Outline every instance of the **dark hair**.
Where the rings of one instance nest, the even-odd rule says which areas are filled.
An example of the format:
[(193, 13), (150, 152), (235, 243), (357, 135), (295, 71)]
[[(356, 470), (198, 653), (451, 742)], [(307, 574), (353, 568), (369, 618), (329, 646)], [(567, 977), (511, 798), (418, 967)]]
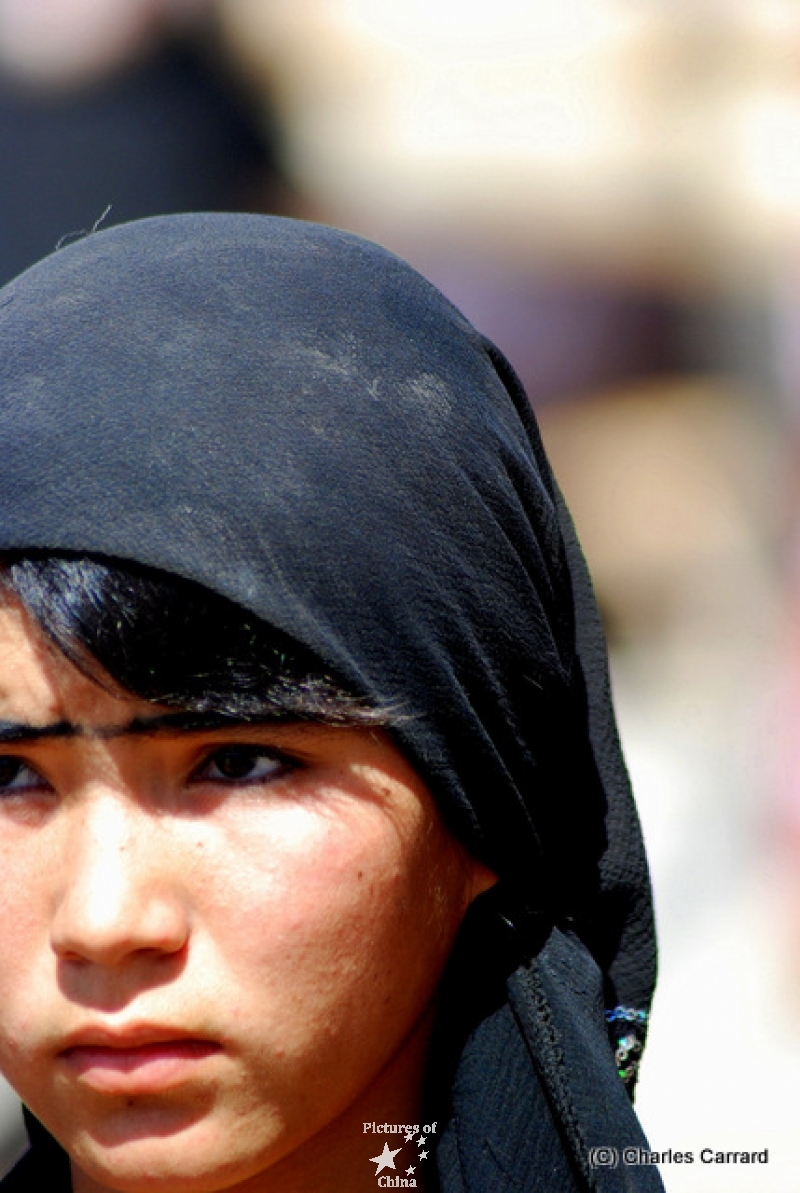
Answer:
[(8, 555), (0, 569), (0, 589), (16, 595), (53, 644), (84, 674), (104, 688), (112, 684), (152, 702), (200, 713), (217, 713), (241, 719), (300, 720), (342, 725), (385, 724), (389, 718), (331, 674), (312, 652), (230, 601), (193, 582), (129, 562), (90, 556), (31, 553), (21, 557)]

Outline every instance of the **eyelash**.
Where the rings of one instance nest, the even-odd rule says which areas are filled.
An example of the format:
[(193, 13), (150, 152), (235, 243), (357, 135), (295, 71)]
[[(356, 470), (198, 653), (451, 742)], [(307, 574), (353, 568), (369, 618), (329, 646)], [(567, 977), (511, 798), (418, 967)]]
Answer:
[[(190, 776), (191, 783), (210, 783), (218, 785), (243, 786), (254, 786), (267, 783), (282, 776), (299, 766), (298, 762), (272, 749), (263, 746), (244, 744), (228, 744), (209, 751)], [(51, 785), (24, 759), (13, 755), (0, 755), (0, 799), (6, 799), (36, 791), (49, 790)], [(260, 769), (261, 773), (235, 773), (238, 764), (240, 771)], [(257, 768), (260, 760), (263, 766)], [(232, 763), (234, 773), (230, 773)]]
[[(296, 761), (291, 759), (277, 751), (263, 746), (233, 744), (216, 748), (208, 753), (192, 775), (192, 781), (239, 786), (257, 785), (267, 783), (282, 776), (299, 765)], [(258, 760), (266, 760), (270, 765), (269, 773), (255, 774), (226, 774), (220, 764), (223, 759), (227, 762), (250, 762), (255, 766)], [(215, 766), (218, 772), (215, 776), (209, 773)]]
[[(50, 787), (37, 771), (22, 759), (12, 755), (0, 756), (0, 798), (7, 798), (32, 791), (38, 791)], [(18, 779), (26, 773), (30, 777), (27, 782), (19, 783)]]

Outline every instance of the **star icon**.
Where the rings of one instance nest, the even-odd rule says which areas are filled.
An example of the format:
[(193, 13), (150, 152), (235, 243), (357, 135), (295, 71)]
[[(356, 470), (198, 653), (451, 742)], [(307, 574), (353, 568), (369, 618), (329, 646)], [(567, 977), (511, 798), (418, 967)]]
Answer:
[(382, 1153), (378, 1156), (370, 1158), (370, 1162), (375, 1162), (377, 1166), (375, 1175), (377, 1176), (383, 1168), (388, 1168), (395, 1169), (394, 1157), (401, 1149), (390, 1150), (388, 1146), (388, 1142), (385, 1142)]
[(422, 1160), (426, 1159), (428, 1155), (428, 1152), (423, 1150), (424, 1151), (420, 1151), (419, 1155), (419, 1159)]
[(409, 1142), (413, 1140), (413, 1132), (407, 1132), (405, 1136), (405, 1142)]
[(423, 1146), (424, 1145), (426, 1141), (426, 1137), (422, 1134), (417, 1141), (419, 1146)]
[(410, 1176), (411, 1175), (415, 1172), (415, 1167), (413, 1166), (409, 1166), (406, 1170), (406, 1175)]

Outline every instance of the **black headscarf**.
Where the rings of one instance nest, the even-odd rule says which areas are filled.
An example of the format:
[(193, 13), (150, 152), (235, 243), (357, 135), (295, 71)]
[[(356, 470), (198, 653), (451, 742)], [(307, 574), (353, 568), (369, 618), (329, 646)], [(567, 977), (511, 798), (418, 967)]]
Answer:
[[(330, 228), (255, 215), (190, 215), (147, 220), (96, 233), (59, 251), (0, 291), (0, 548), (90, 552), (154, 566), (219, 592), (305, 644), (357, 691), (394, 711), (398, 743), (426, 781), (454, 832), (501, 877), (499, 885), (473, 912), (448, 975), (428, 1094), (448, 1122), (437, 1153), (443, 1193), (660, 1189), (654, 1168), (623, 1163), (622, 1148), (646, 1146), (625, 1090), (635, 1071), (654, 980), (655, 948), (647, 867), (609, 697), (604, 641), (588, 577), (523, 389), (504, 358), (421, 276), (383, 249)], [(619, 1166), (592, 1166), (592, 1148), (618, 1148)]]

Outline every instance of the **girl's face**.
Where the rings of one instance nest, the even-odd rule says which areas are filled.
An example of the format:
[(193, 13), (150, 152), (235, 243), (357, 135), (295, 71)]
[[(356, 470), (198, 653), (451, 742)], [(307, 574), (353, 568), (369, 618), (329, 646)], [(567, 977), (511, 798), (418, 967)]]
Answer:
[(362, 1132), (362, 1121), (414, 1122), (432, 1000), (467, 905), (493, 878), (451, 838), (423, 784), (383, 731), (315, 726), (193, 724), (162, 707), (100, 689), (52, 651), (16, 602), (0, 604), (0, 1066), (28, 1105), (71, 1154), (77, 1189), (204, 1191), (261, 1183), (270, 1168), (279, 1188), (294, 1188), (299, 1172), (321, 1191), (338, 1163), (375, 1182)]

